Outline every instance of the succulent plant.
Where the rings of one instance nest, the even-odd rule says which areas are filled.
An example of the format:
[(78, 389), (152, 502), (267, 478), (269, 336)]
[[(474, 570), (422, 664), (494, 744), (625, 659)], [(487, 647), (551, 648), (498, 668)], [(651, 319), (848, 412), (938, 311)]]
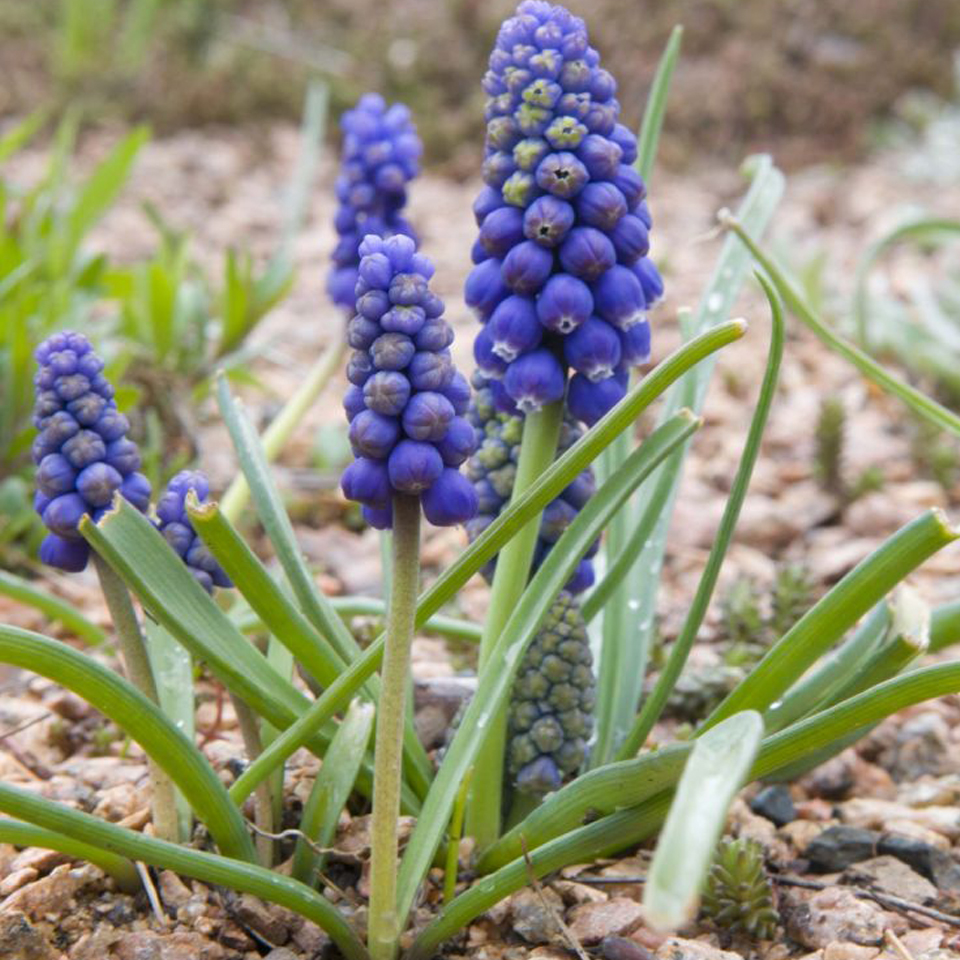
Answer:
[(209, 496), (209, 483), (206, 476), (200, 471), (185, 470), (178, 473), (170, 481), (156, 505), (157, 523), (158, 528), (171, 547), (183, 560), (198, 581), (208, 592), (212, 592), (214, 586), (229, 587), (233, 584), (194, 529), (186, 509), (186, 499), (188, 492), (193, 491), (200, 502), (204, 502)]
[(525, 413), (564, 397), (567, 367), (575, 371), (566, 395), (573, 417), (591, 425), (625, 395), (629, 368), (648, 360), (651, 338), (645, 310), (663, 294), (662, 280), (648, 255), (651, 222), (643, 180), (632, 165), (638, 153), (635, 135), (620, 123), (615, 79), (601, 67), (583, 21), (561, 7), (537, 0), (525, 0), (501, 28), (482, 84), (487, 95), (484, 184), (473, 206), (480, 233), (472, 251), (475, 265), (466, 282), (465, 298), (484, 325), (474, 342), (477, 365), (485, 376), (502, 380), (504, 394)]
[(427, 286), (434, 269), (429, 259), (417, 252), (414, 240), (399, 234), (386, 239), (369, 234), (360, 245), (361, 261), (356, 288), (356, 314), (348, 325), (348, 343), (354, 349), (346, 371), (351, 384), (343, 402), (350, 424), (349, 437), (356, 459), (344, 472), (341, 484), (346, 498), (361, 502), (366, 521), (380, 529), (392, 526), (392, 494), (400, 493), (418, 496), (428, 521), (441, 527), (465, 522), (477, 513), (477, 497), (473, 486), (457, 469), (475, 449), (475, 430), (466, 417), (471, 391), (466, 379), (454, 369), (449, 350), (454, 331), (443, 318), (444, 304)]
[(719, 844), (715, 860), (708, 874), (702, 900), (701, 912), (717, 926), (733, 933), (743, 933), (758, 939), (771, 939), (779, 922), (779, 915), (776, 908), (773, 889), (765, 869), (763, 848), (757, 841), (749, 838), (725, 839)]
[(422, 145), (407, 107), (401, 104), (387, 106), (381, 95), (370, 93), (361, 97), (355, 108), (344, 113), (341, 119), (343, 138), (341, 170), (335, 186), (339, 206), (334, 220), (339, 240), (332, 257), (333, 262), (327, 280), (327, 291), (332, 300), (350, 315), (356, 301), (354, 292), (360, 260), (358, 249), (364, 235), (375, 234), (385, 237), (400, 234), (416, 239), (416, 233), (401, 212), (406, 202), (407, 185), (418, 173)]
[[(466, 463), (466, 474), (473, 484), (478, 497), (478, 514), (466, 525), (471, 541), (495, 519), (511, 497), (522, 435), (523, 419), (520, 415), (504, 412), (497, 399), (502, 396), (499, 382), (486, 380), (478, 371), (473, 377), (474, 397), (468, 416), (477, 434), (477, 449)], [(588, 468), (553, 501), (544, 510), (534, 562), (534, 569), (539, 565), (579, 510), (594, 492), (596, 487), (593, 471)], [(580, 593), (594, 583), (594, 569), (590, 558), (584, 558), (565, 588), (570, 593)], [(561, 453), (582, 436), (582, 428), (568, 416), (562, 425), (559, 449)], [(484, 568), (484, 575), (491, 579), (495, 565), (495, 559)]]
[(85, 568), (91, 551), (79, 531), (80, 520), (88, 515), (97, 520), (110, 506), (117, 491), (141, 511), (148, 510), (151, 490), (149, 480), (139, 472), (141, 460), (137, 444), (128, 438), (129, 423), (116, 406), (113, 387), (102, 373), (104, 364), (84, 335), (72, 332), (60, 332), (48, 337), (34, 353), (40, 368), (35, 376), (36, 396), (33, 421), (39, 432), (33, 443), (32, 456), (37, 467), (34, 506), (50, 532), (40, 546), (41, 561), (67, 571), (77, 572)]
[(527, 650), (514, 684), (509, 712), (508, 770), (517, 789), (524, 793), (542, 795), (559, 788), (565, 778), (575, 773), (586, 759), (587, 743), (592, 733), (595, 686), (590, 648), (585, 624), (575, 596), (562, 591), (555, 600), (539, 630)]

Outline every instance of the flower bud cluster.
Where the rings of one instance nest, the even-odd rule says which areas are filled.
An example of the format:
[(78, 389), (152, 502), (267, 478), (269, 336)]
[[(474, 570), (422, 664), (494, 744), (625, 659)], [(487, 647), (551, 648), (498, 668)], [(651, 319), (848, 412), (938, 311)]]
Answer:
[(117, 491), (143, 513), (149, 508), (151, 489), (148, 479), (138, 471), (142, 462), (137, 445), (127, 437), (129, 423), (116, 407), (113, 388), (103, 374), (104, 363), (83, 335), (69, 331), (51, 335), (34, 352), (40, 368), (35, 376), (36, 397), (33, 421), (39, 432), (33, 443), (32, 456), (37, 467), (34, 506), (50, 532), (40, 546), (40, 560), (61, 569), (76, 572), (85, 569), (91, 550), (78, 529), (81, 518), (88, 515), (97, 520), (110, 506)]
[(559, 6), (537, 0), (525, 0), (501, 27), (482, 86), (487, 94), (484, 187), (473, 206), (480, 233), (473, 251), (474, 267), (466, 282), (465, 298), (484, 326), (474, 342), (477, 365), (486, 376), (501, 380), (506, 394), (524, 413), (563, 398), (568, 367), (574, 371), (566, 397), (573, 417), (591, 426), (625, 395), (629, 367), (648, 361), (651, 337), (645, 311), (663, 294), (662, 280), (648, 256), (651, 221), (644, 182), (633, 166), (638, 148), (634, 134), (620, 122), (615, 80), (600, 64), (583, 21)]
[(354, 292), (359, 262), (358, 246), (365, 235), (372, 234), (383, 236), (402, 234), (415, 238), (413, 228), (401, 213), (406, 201), (406, 186), (418, 173), (422, 145), (406, 106), (397, 103), (388, 108), (381, 95), (370, 93), (361, 97), (356, 107), (342, 115), (343, 145), (341, 171), (335, 186), (339, 207), (334, 221), (339, 240), (332, 257), (333, 263), (327, 281), (327, 290), (332, 300), (349, 314), (353, 311), (355, 299)]
[(182, 559), (196, 579), (207, 592), (212, 592), (214, 586), (231, 588), (232, 582), (195, 531), (186, 508), (187, 493), (192, 490), (200, 503), (207, 500), (209, 493), (209, 482), (202, 471), (184, 470), (175, 475), (170, 481), (156, 505), (157, 527), (172, 548)]
[(562, 592), (555, 600), (537, 634), (527, 649), (513, 688), (510, 706), (507, 763), (508, 770), (518, 791), (539, 796), (559, 788), (565, 778), (575, 773), (586, 759), (587, 743), (592, 733), (595, 686), (587, 629), (576, 600), (570, 593)]
[[(474, 486), (478, 501), (478, 515), (467, 524), (468, 535), (473, 540), (497, 517), (512, 495), (523, 430), (523, 418), (515, 413), (504, 412), (497, 403), (500, 385), (498, 381), (487, 381), (478, 371), (473, 377), (474, 395), (468, 417), (476, 431), (478, 445), (476, 451), (467, 461), (466, 474)], [(544, 509), (534, 561), (534, 569), (539, 565), (581, 508), (594, 493), (596, 486), (592, 470), (587, 468), (553, 501)], [(594, 583), (593, 563), (588, 557), (581, 560), (565, 589), (571, 593), (580, 593)], [(582, 436), (582, 428), (569, 417), (562, 424), (559, 448), (561, 454)], [(495, 563), (494, 559), (482, 571), (488, 579), (492, 578)]]
[(392, 525), (391, 501), (394, 493), (419, 496), (427, 520), (440, 527), (464, 523), (476, 514), (477, 500), (473, 486), (458, 470), (475, 449), (475, 431), (466, 416), (471, 398), (468, 381), (455, 370), (449, 348), (455, 335), (443, 316), (444, 304), (428, 287), (435, 268), (428, 258), (417, 252), (414, 240), (402, 234), (385, 239), (369, 234), (360, 244), (361, 259), (356, 287), (356, 314), (348, 323), (347, 338), (353, 350), (346, 370), (350, 385), (344, 400), (355, 461), (345, 470), (341, 483), (346, 498), (361, 502), (366, 521), (381, 529)]

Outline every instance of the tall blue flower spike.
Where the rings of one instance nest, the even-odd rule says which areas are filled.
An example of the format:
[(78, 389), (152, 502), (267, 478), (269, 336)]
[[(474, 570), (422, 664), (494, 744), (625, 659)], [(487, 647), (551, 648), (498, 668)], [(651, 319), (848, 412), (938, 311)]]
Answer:
[(418, 496), (428, 521), (440, 527), (465, 523), (477, 513), (477, 498), (473, 486), (458, 469), (475, 449), (475, 431), (465, 416), (470, 402), (469, 383), (453, 366), (449, 349), (455, 335), (443, 316), (444, 304), (428, 287), (435, 268), (428, 258), (417, 252), (415, 242), (405, 234), (384, 238), (369, 234), (360, 244), (361, 259), (356, 287), (356, 313), (347, 327), (348, 342), (354, 351), (346, 367), (350, 385), (343, 399), (355, 461), (345, 470), (340, 484), (346, 497), (362, 503), (364, 517), (379, 530), (392, 526), (391, 502), (394, 492)]
[(400, 234), (416, 239), (415, 231), (402, 214), (407, 198), (407, 185), (418, 173), (422, 145), (407, 107), (399, 103), (388, 107), (381, 95), (370, 93), (360, 98), (356, 107), (344, 113), (341, 119), (343, 138), (341, 171), (335, 187), (339, 205), (335, 220), (339, 240), (332, 257), (333, 262), (327, 280), (327, 292), (334, 302), (352, 316), (355, 304), (355, 289), (360, 259), (357, 247), (366, 234), (385, 236)]
[(33, 443), (32, 456), (37, 468), (34, 507), (50, 532), (40, 546), (40, 559), (45, 563), (73, 573), (85, 569), (91, 549), (78, 531), (80, 520), (89, 514), (96, 521), (110, 506), (117, 491), (143, 513), (149, 508), (151, 486), (139, 469), (141, 461), (137, 445), (127, 437), (129, 423), (116, 407), (113, 388), (103, 374), (103, 362), (84, 335), (63, 331), (47, 338), (34, 353), (40, 368), (35, 377), (36, 397), (33, 422), (39, 432)]
[(625, 395), (629, 368), (649, 360), (650, 336), (646, 310), (663, 294), (662, 280), (648, 255), (651, 222), (643, 180), (632, 165), (638, 155), (635, 135), (620, 123), (615, 79), (600, 66), (599, 54), (589, 44), (585, 23), (562, 7), (538, 0), (525, 0), (501, 28), (482, 84), (487, 95), (484, 186), (473, 206), (480, 232), (473, 250), (474, 267), (466, 282), (465, 297), (484, 326), (475, 343), (476, 364), (486, 377), (499, 379), (508, 398), (524, 413), (562, 398), (568, 369), (573, 371), (567, 396), (568, 409), (575, 418), (591, 426)]
[(195, 531), (186, 509), (186, 499), (188, 492), (193, 491), (200, 503), (206, 501), (209, 495), (209, 482), (201, 471), (184, 470), (175, 475), (170, 481), (156, 505), (157, 527), (175, 552), (180, 556), (196, 579), (207, 592), (212, 592), (213, 587), (232, 587), (232, 582)]

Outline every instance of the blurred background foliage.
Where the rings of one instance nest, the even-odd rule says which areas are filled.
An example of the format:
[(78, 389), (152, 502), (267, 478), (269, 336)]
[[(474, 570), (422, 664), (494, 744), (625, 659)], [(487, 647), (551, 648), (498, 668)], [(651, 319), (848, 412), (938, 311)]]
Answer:
[[(4, 65), (0, 114), (22, 114), (39, 104), (87, 103), (101, 116), (148, 123), (159, 133), (185, 126), (299, 115), (307, 79), (320, 76), (331, 84), (335, 113), (367, 88), (407, 101), (417, 114), (431, 163), (444, 163), (447, 172), (467, 174), (475, 169), (481, 94), (477, 83), (499, 21), (515, 6), (514, 0), (115, 0), (0, 0), (0, 60)], [(590, 14), (592, 36), (620, 83), (627, 121), (633, 124), (662, 45), (675, 22), (685, 24), (684, 55), (676, 76), (664, 160), (676, 168), (709, 154), (732, 160), (775, 144), (779, 161), (789, 167), (824, 158), (850, 158), (870, 145), (872, 132), (904, 92), (921, 87), (944, 97), (952, 86), (951, 51), (960, 45), (960, 5), (954, 0), (650, 0), (570, 0), (571, 8)]]

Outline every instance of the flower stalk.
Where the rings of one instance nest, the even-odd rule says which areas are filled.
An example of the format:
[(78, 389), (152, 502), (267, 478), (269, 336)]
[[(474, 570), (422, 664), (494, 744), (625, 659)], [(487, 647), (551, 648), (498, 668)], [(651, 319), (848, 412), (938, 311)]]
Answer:
[[(91, 551), (103, 594), (116, 631), (128, 679), (142, 693), (155, 704), (159, 704), (158, 692), (142, 632), (126, 586), (106, 561), (95, 551)], [(152, 792), (152, 815), (158, 838), (175, 842), (179, 839), (176, 793), (172, 780), (156, 763), (148, 759)]]
[(392, 585), (381, 679), (381, 693), (377, 714), (371, 842), (370, 906), (368, 932), (368, 946), (373, 960), (394, 960), (400, 931), (397, 904), (398, 825), (402, 776), (402, 746), (419, 579), (420, 504), (416, 496), (398, 493), (393, 496)]
[[(526, 587), (540, 526), (540, 514), (536, 514), (500, 552), (495, 571), (489, 608), (480, 645), (478, 672), (481, 677), (490, 663), (504, 628)], [(480, 850), (497, 840), (500, 834), (502, 815), (503, 762), (507, 728), (507, 711), (501, 711), (493, 718), (477, 760), (472, 794), (467, 810), (467, 834), (475, 838)], [(526, 416), (512, 501), (521, 496), (554, 460), (563, 418), (563, 402), (558, 401)]]

